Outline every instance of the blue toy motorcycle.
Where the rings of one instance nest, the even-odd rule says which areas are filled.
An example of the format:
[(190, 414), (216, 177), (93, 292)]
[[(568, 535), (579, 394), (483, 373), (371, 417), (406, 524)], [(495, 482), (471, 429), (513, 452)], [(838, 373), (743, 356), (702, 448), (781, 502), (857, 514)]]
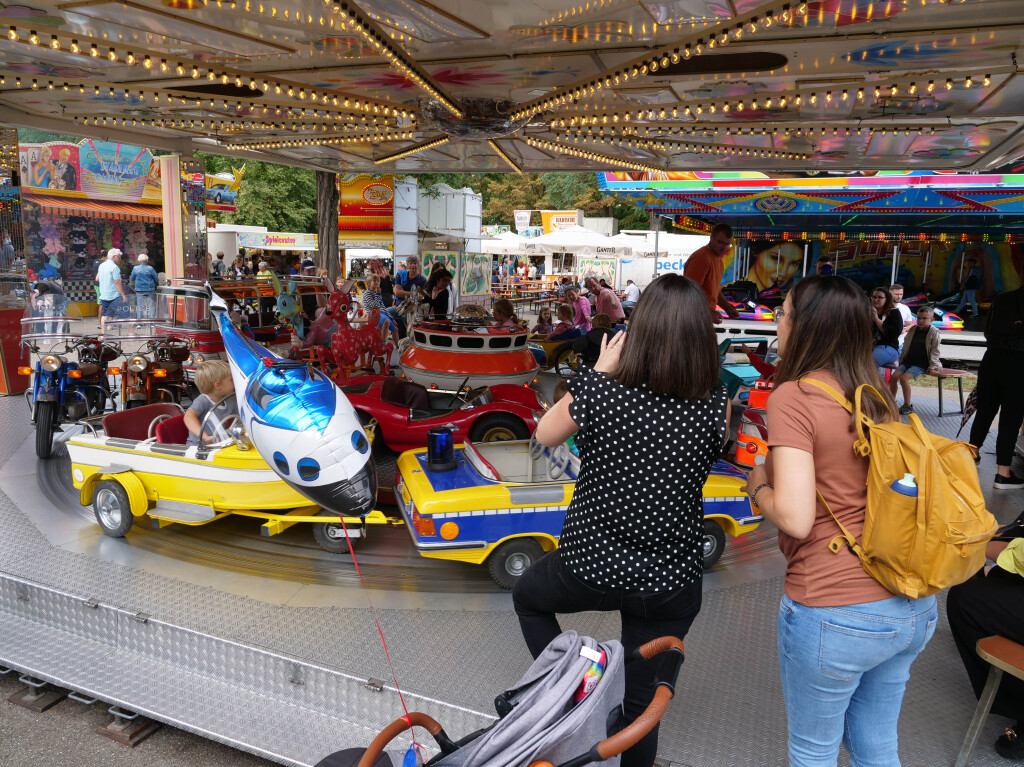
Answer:
[[(117, 346), (88, 337), (52, 336), (25, 334), (21, 344), (38, 358), (33, 366), (19, 368), (19, 373), (32, 376), (32, 383), (26, 395), (31, 411), (31, 420), (36, 428), (36, 455), (41, 458), (47, 458), (51, 455), (53, 434), (64, 423), (75, 422), (85, 417), (101, 414), (106, 410), (108, 401), (113, 402), (106, 364), (122, 355)], [(77, 357), (77, 361), (68, 358), (73, 354)]]

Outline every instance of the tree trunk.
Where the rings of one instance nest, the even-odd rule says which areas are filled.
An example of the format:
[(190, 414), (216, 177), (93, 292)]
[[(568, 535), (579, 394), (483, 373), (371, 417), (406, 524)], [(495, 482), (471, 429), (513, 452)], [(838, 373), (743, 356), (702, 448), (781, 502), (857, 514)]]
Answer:
[(317, 221), (319, 248), (315, 259), (318, 267), (326, 267), (329, 279), (333, 282), (341, 275), (338, 244), (338, 221), (339, 193), (337, 183), (337, 175), (331, 172), (317, 170), (316, 174), (317, 208)]

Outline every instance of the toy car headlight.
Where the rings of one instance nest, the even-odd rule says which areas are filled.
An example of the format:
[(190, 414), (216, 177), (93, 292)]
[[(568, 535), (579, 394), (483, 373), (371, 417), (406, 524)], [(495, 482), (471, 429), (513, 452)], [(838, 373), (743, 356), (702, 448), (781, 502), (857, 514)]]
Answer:
[(243, 425), (237, 421), (228, 428), (228, 434), (240, 449), (247, 450), (253, 445)]
[(148, 365), (148, 360), (144, 357), (140, 355), (134, 355), (129, 361), (127, 367), (129, 370), (135, 373), (140, 373), (147, 369)]
[(199, 365), (205, 361), (205, 356), (202, 354), (194, 353), (190, 355), (190, 361), (192, 365)]
[(50, 354), (43, 357), (40, 362), (40, 365), (43, 371), (52, 372), (58, 371), (62, 364), (62, 360), (59, 356)]

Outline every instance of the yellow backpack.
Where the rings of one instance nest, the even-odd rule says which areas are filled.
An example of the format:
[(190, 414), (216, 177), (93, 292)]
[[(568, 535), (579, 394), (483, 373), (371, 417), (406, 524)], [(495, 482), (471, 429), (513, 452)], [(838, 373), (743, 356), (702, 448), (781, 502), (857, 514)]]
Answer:
[[(909, 415), (909, 425), (898, 421), (875, 423), (862, 412), (862, 397), (867, 393), (885, 401), (876, 389), (867, 384), (857, 387), (854, 405), (842, 394), (826, 383), (810, 378), (800, 379), (824, 391), (854, 416), (858, 437), (853, 450), (868, 459), (867, 501), (862, 540), (860, 544), (836, 518), (819, 492), (818, 497), (843, 532), (828, 544), (834, 554), (846, 546), (858, 556), (864, 569), (892, 593), (918, 599), (967, 580), (985, 564), (985, 547), (999, 526), (986, 508), (971, 447), (964, 442), (951, 440), (928, 432), (916, 414)], [(892, 487), (909, 473), (915, 477), (918, 495), (905, 495)]]

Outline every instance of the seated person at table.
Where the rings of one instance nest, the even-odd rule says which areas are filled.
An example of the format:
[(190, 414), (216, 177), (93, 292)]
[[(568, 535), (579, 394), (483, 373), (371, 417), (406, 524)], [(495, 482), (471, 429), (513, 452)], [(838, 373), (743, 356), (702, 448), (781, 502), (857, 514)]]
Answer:
[(560, 304), (557, 309), (557, 317), (559, 321), (552, 329), (548, 339), (549, 341), (560, 340), (566, 340), (578, 337), (583, 334), (580, 330), (576, 328), (573, 322), (574, 312), (574, 308), (568, 304)]
[(554, 326), (552, 319), (552, 313), (550, 307), (542, 307), (539, 312), (536, 324), (531, 329), (531, 334), (544, 335), (550, 335)]
[(615, 333), (611, 326), (611, 319), (607, 314), (599, 313), (591, 319), (592, 329), (583, 336), (573, 341), (573, 349), (581, 358), (584, 364), (592, 367), (597, 361), (600, 354), (602, 340), (606, 337), (610, 339)]
[(201, 394), (194, 400), (184, 416), (184, 422), (190, 433), (186, 445), (197, 446), (210, 443), (215, 438), (209, 426), (201, 432), (204, 420), (211, 410), (219, 423), (229, 416), (238, 414), (236, 400), (229, 396), (235, 393), (229, 364), (222, 360), (211, 360), (200, 363), (197, 368), (194, 381)]
[(899, 412), (902, 416), (915, 412), (911, 402), (911, 381), (921, 374), (937, 375), (941, 368), (939, 350), (940, 334), (932, 325), (934, 314), (931, 306), (925, 305), (917, 310), (917, 324), (908, 331), (896, 370), (892, 373), (889, 383), (891, 392), (895, 398), (897, 383), (902, 387), (904, 403)]
[[(988, 676), (990, 666), (976, 654), (976, 644), (979, 639), (998, 634), (1024, 645), (1024, 538), (1017, 537), (1009, 541), (993, 539), (987, 546), (986, 555), (997, 563), (986, 573), (984, 568), (967, 581), (952, 588), (948, 593), (947, 614), (951, 632), (976, 696), (980, 697)], [(992, 713), (1015, 720), (996, 741), (995, 750), (1006, 759), (1024, 760), (1024, 682), (1005, 673), (991, 709)], [(1014, 530), (1002, 530), (1009, 535), (1022, 534), (1019, 517)]]
[(633, 280), (627, 280), (627, 284), (621, 302), (623, 310), (629, 313), (639, 300), (640, 295), (640, 291)]

